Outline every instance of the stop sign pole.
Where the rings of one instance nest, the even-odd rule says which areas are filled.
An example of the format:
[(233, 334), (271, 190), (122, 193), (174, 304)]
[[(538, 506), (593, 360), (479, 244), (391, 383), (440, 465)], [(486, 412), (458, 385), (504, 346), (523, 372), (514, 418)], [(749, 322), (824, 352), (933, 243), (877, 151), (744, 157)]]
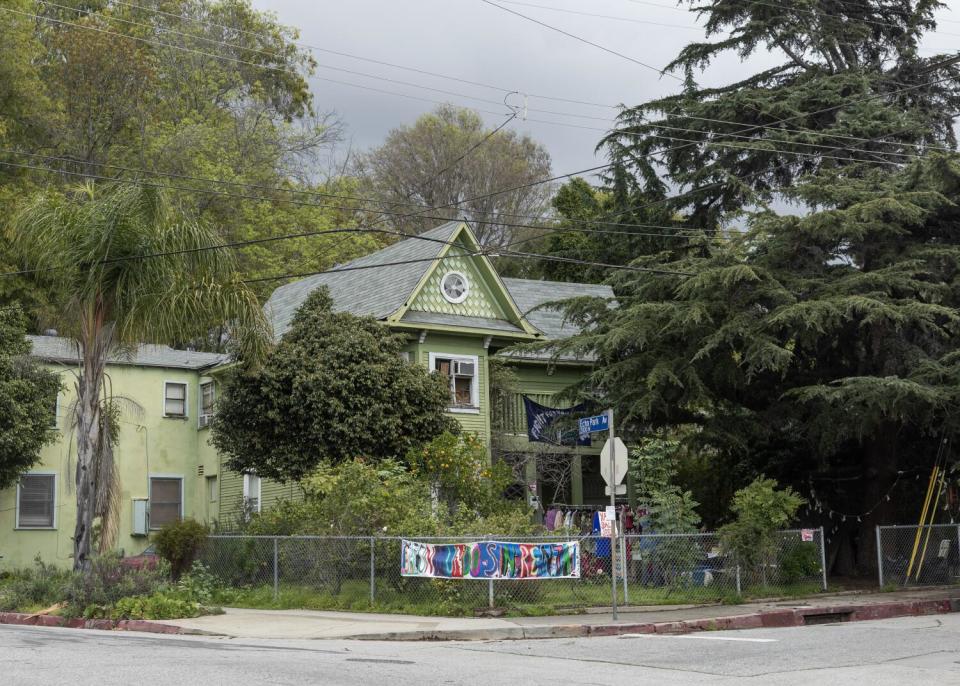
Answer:
[(607, 410), (610, 447), (609, 453), (610, 495), (610, 504), (613, 511), (613, 517), (610, 523), (610, 549), (611, 569), (612, 615), (614, 621), (618, 620), (616, 567), (617, 553), (616, 547), (617, 539), (616, 494), (616, 481), (615, 477), (616, 471), (615, 463), (616, 457), (614, 423), (613, 408)]

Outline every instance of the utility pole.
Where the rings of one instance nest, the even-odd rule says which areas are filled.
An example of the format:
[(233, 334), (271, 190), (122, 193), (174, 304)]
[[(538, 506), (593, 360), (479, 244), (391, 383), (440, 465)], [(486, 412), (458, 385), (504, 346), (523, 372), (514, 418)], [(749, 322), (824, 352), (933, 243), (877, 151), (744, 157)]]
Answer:
[(610, 491), (610, 503), (613, 516), (610, 522), (610, 548), (612, 603), (612, 616), (614, 621), (618, 620), (616, 565), (617, 557), (616, 552), (617, 544), (616, 489), (615, 480), (612, 475), (616, 474), (615, 463), (615, 438), (613, 409), (607, 409), (610, 447), (609, 454), (609, 468), (611, 477), (609, 485)]

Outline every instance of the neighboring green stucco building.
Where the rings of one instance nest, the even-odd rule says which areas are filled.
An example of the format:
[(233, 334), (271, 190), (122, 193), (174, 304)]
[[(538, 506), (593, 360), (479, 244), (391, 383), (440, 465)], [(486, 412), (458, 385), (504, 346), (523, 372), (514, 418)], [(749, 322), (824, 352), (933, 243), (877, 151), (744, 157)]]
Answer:
[[(286, 331), (296, 310), (313, 290), (325, 285), (339, 310), (372, 317), (409, 336), (405, 352), (409, 360), (451, 377), (451, 412), (466, 430), (478, 433), (495, 452), (525, 464), (527, 487), (534, 481), (544, 506), (559, 498), (568, 503), (604, 502), (603, 484), (598, 473), (598, 446), (573, 448), (528, 442), (522, 395), (546, 406), (564, 406), (554, 397), (588, 372), (589, 362), (573, 359), (550, 360), (542, 355), (500, 351), (514, 344), (562, 337), (575, 331), (559, 311), (534, 309), (545, 303), (580, 295), (613, 296), (606, 286), (500, 278), (463, 222), (450, 222), (415, 238), (406, 239), (341, 267), (277, 288), (265, 307), (278, 337)], [(225, 356), (144, 344), (131, 356), (112, 359), (107, 369), (112, 395), (124, 398), (116, 456), (120, 476), (122, 504), (116, 548), (131, 556), (149, 546), (149, 533), (174, 517), (189, 517), (230, 527), (246, 508), (265, 508), (280, 499), (298, 496), (297, 484), (280, 484), (224, 470), (219, 456), (208, 443), (208, 420), (214, 411), (219, 374), (230, 362)], [(63, 337), (33, 336), (33, 355), (61, 373), (65, 386), (57, 401), (57, 427), (62, 438), (42, 451), (40, 460), (16, 487), (0, 491), (0, 569), (28, 565), (36, 557), (64, 565), (70, 564), (75, 516), (75, 451), (68, 418), (78, 357), (76, 345)], [(518, 390), (498, 417), (491, 417), (489, 359), (498, 354), (507, 360), (519, 379)], [(551, 462), (570, 469), (536, 469)]]

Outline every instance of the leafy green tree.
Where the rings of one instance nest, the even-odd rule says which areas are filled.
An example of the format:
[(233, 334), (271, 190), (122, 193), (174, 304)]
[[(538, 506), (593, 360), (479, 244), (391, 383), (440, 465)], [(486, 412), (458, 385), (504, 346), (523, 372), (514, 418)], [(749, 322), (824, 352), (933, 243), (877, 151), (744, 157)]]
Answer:
[[(608, 153), (634, 173), (635, 183), (654, 193), (664, 192), (668, 183), (691, 191), (671, 205), (687, 214), (691, 225), (708, 230), (757, 201), (769, 200), (807, 174), (842, 168), (854, 176), (869, 168), (902, 163), (912, 155), (935, 146), (955, 147), (954, 115), (960, 105), (960, 64), (952, 53), (922, 57), (917, 53), (922, 35), (936, 26), (934, 13), (944, 5), (936, 0), (818, 2), (726, 0), (704, 3), (688, 0), (691, 9), (704, 24), (709, 40), (688, 44), (665, 69), (683, 73), (686, 79), (680, 93), (625, 109), (615, 130), (605, 140)], [(697, 81), (697, 73), (728, 54), (743, 60), (765, 51), (779, 58), (780, 63), (722, 86), (702, 86)]]
[(591, 264), (563, 261), (541, 260), (539, 276), (551, 280), (590, 283), (603, 282), (611, 269), (600, 265), (625, 265), (638, 256), (677, 247), (685, 242), (682, 224), (669, 208), (659, 201), (664, 196), (645, 191), (627, 181), (627, 175), (622, 164), (617, 163), (612, 171), (605, 175), (598, 187), (577, 176), (559, 188), (552, 202), (558, 221), (540, 240), (539, 251), (552, 256), (570, 258)]
[(60, 388), (60, 381), (57, 375), (43, 369), (29, 358), (30, 344), (26, 339), (21, 313), (13, 308), (0, 308), (0, 490), (14, 485), (20, 476), (38, 461), (40, 448), (56, 439), (56, 430), (50, 427), (56, 398)]
[(721, 528), (720, 533), (722, 545), (726, 551), (734, 555), (738, 563), (760, 571), (760, 577), (766, 582), (766, 571), (772, 564), (783, 542), (778, 533), (789, 526), (793, 521), (799, 508), (806, 502), (789, 487), (781, 490), (774, 479), (759, 477), (750, 484), (735, 493), (731, 508), (735, 515), (735, 519)]
[(250, 361), (261, 353), (267, 341), (267, 324), (255, 296), (236, 274), (234, 256), (227, 250), (215, 249), (219, 242), (216, 230), (176, 213), (161, 190), (136, 186), (93, 187), (87, 184), (67, 194), (48, 192), (34, 197), (11, 222), (13, 252), (24, 266), (45, 273), (63, 297), (56, 305), (56, 329), (77, 341), (81, 361), (77, 373), (74, 416), (77, 457), (76, 483), (77, 514), (74, 538), (74, 567), (85, 570), (89, 568), (96, 507), (113, 475), (111, 399), (105, 385), (107, 359), (142, 342), (174, 343), (205, 335), (209, 329), (229, 321), (239, 350)]
[[(528, 216), (538, 217), (546, 214), (551, 192), (549, 185), (539, 183), (551, 177), (550, 157), (545, 148), (528, 136), (518, 134), (506, 128), (495, 133), (485, 127), (479, 115), (471, 110), (443, 104), (433, 112), (422, 116), (411, 126), (401, 126), (391, 131), (383, 145), (361, 156), (357, 165), (365, 193), (376, 198), (385, 209), (403, 213), (416, 213), (418, 204), (439, 208), (425, 213), (431, 216), (445, 215), (452, 219), (464, 217), (474, 222), (478, 239), (484, 245), (503, 245), (518, 237), (510, 223), (532, 224)], [(413, 216), (396, 218), (393, 223), (401, 230), (419, 232), (435, 227), (438, 220)], [(507, 193), (490, 193), (515, 186), (526, 186)]]
[(450, 393), (442, 379), (416, 364), (407, 363), (400, 354), (404, 339), (372, 318), (332, 311), (332, 301), (325, 289), (317, 289), (300, 308), (290, 328), (255, 374), (237, 373), (226, 383), (214, 421), (212, 442), (226, 457), (229, 468), (242, 472), (254, 470), (261, 476), (283, 480), (299, 480), (322, 464), (334, 464), (359, 457), (371, 459), (402, 458), (409, 451), (447, 430), (455, 431), (457, 425), (446, 413)]
[[(128, 178), (131, 182), (175, 186), (181, 209), (220, 229), (222, 237), (231, 242), (359, 225), (362, 217), (354, 179), (336, 170), (324, 181), (328, 158), (343, 129), (337, 118), (317, 105), (307, 81), (315, 66), (310, 52), (296, 46), (297, 32), (243, 0), (173, 0), (138, 7), (136, 3), (93, 2), (52, 4), (17, 0), (8, 8), (27, 15), (4, 12), (0, 35), (6, 48), (0, 59), (0, 138), (3, 147), (56, 158), (1, 155), (0, 160), (57, 170), (64, 174), (0, 167), (0, 216), (8, 219), (37, 186), (63, 188), (79, 179)], [(320, 271), (381, 244), (357, 233), (263, 242), (240, 250), (239, 267), (251, 278), (266, 278), (293, 272)], [(33, 330), (45, 328), (52, 314), (53, 285), (43, 278), (26, 276), (0, 282), (0, 303), (19, 301), (31, 317)], [(17, 271), (4, 230), (0, 232), (0, 271)], [(268, 280), (255, 285), (257, 295), (263, 299), (276, 283)], [(221, 338), (212, 335), (208, 342), (215, 346)]]
[(699, 428), (686, 436), (692, 450), (707, 447), (715, 457), (713, 469), (740, 474), (746, 481), (762, 473), (807, 491), (811, 475), (849, 480), (856, 488), (830, 494), (830, 505), (837, 511), (864, 514), (830, 522), (838, 530), (834, 540), (837, 569), (847, 574), (874, 562), (872, 526), (915, 514), (914, 500), (904, 499), (902, 509), (885, 498), (900, 471), (929, 464), (941, 434), (955, 431), (958, 369), (960, 235), (956, 231), (960, 198), (960, 158), (933, 154), (895, 174), (878, 169), (858, 180), (825, 171), (790, 190), (790, 197), (820, 209), (804, 216), (755, 213), (742, 240), (702, 241), (696, 252), (686, 250), (640, 258), (634, 264), (663, 266), (691, 276), (623, 272), (614, 278), (618, 307), (586, 298), (573, 302), (567, 312), (586, 329), (561, 345), (563, 349), (594, 352), (598, 366), (580, 390), (587, 397), (601, 387), (618, 412), (620, 430), (638, 439), (652, 428), (685, 425)]

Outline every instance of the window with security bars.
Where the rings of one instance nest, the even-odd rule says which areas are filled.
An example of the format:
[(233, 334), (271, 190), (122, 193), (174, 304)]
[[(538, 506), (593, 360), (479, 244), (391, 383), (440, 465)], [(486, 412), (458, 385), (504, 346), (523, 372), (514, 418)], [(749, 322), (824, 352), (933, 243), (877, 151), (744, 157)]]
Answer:
[(169, 417), (187, 417), (187, 385), (183, 383), (165, 382), (164, 387), (164, 416)]
[(149, 505), (151, 529), (159, 529), (168, 524), (181, 519), (182, 505), (182, 479), (170, 477), (150, 477), (150, 501)]
[(55, 523), (56, 478), (54, 474), (28, 474), (21, 477), (18, 487), (17, 518), (17, 528), (53, 528)]

